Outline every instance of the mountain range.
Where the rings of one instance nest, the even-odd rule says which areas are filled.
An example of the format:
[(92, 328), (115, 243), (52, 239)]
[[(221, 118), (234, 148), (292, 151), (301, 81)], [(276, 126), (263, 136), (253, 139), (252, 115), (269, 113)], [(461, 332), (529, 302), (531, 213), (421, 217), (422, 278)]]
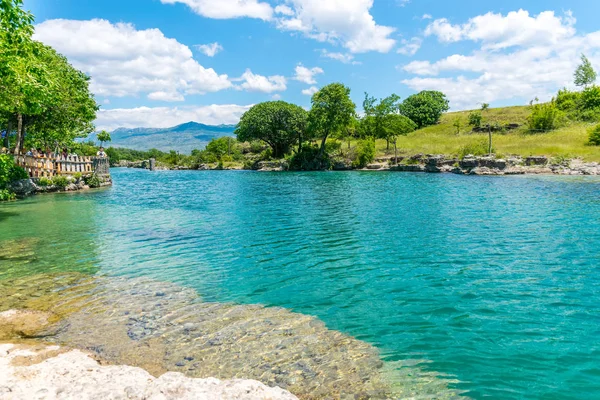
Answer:
[[(109, 145), (116, 147), (122, 147), (140, 150), (147, 150), (154, 148), (164, 151), (174, 150), (182, 153), (189, 154), (194, 149), (203, 149), (214, 138), (225, 136), (232, 136), (236, 125), (220, 125), (216, 126), (206, 125), (195, 122), (189, 122), (169, 128), (118, 128), (110, 133), (112, 140)], [(88, 139), (96, 141), (96, 133), (93, 133)]]

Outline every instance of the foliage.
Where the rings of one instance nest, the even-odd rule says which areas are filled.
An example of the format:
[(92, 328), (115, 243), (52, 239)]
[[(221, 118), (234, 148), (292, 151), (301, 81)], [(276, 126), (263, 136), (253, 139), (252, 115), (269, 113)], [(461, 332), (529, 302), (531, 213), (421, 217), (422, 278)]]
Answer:
[(530, 104), (531, 108), (531, 113), (527, 120), (528, 125), (530, 132), (545, 132), (556, 129), (564, 124), (564, 116), (563, 112), (559, 110), (554, 101), (547, 103), (534, 103), (533, 100)]
[(0, 201), (11, 201), (16, 199), (16, 194), (12, 192), (7, 189), (0, 189)]
[(6, 188), (9, 183), (15, 181), (22, 179), (27, 179), (28, 175), (24, 169), (14, 164), (14, 160), (12, 155), (4, 154), (0, 154), (0, 189)]
[(369, 97), (367, 93), (365, 93), (365, 99), (363, 102), (363, 107), (365, 116), (362, 120), (364, 136), (385, 139), (389, 141), (389, 134), (390, 130), (385, 128), (385, 123), (388, 116), (398, 113), (400, 105), (400, 98), (398, 95), (394, 94), (378, 101), (373, 97)]
[(70, 145), (75, 138), (87, 136), (93, 129), (93, 124), (98, 106), (89, 90), (89, 77), (72, 67), (64, 56), (60, 55), (50, 47), (32, 39), (33, 27), (33, 16), (22, 9), (22, 0), (0, 0), (0, 119), (8, 122), (17, 128), (15, 150), (19, 152), (24, 138), (28, 147), (54, 148), (60, 146)]
[(482, 121), (482, 113), (479, 111), (472, 111), (468, 116), (468, 124), (473, 127), (477, 128), (481, 127)]
[(458, 117), (454, 120), (453, 127), (457, 128), (456, 129), (456, 134), (459, 135), (461, 130), (463, 126), (462, 121), (460, 117)]
[(355, 157), (352, 163), (353, 167), (358, 168), (362, 168), (366, 167), (370, 163), (372, 163), (375, 157), (376, 153), (376, 148), (374, 139), (370, 138), (359, 140), (356, 150)]
[(67, 187), (69, 183), (67, 177), (61, 175), (57, 175), (52, 178), (52, 184), (57, 187), (61, 189), (63, 189)]
[(52, 180), (46, 177), (40, 177), (37, 183), (40, 186), (44, 187), (51, 186), (52, 184)]
[(352, 123), (356, 113), (355, 106), (350, 97), (350, 89), (341, 83), (333, 83), (324, 87), (314, 94), (311, 101), (312, 105), (308, 118), (308, 123), (309, 131), (313, 136), (322, 138), (322, 141), (319, 154), (320, 158), (324, 155), (326, 141), (329, 136), (339, 135)]
[(105, 142), (109, 142), (113, 140), (112, 139), (110, 133), (104, 130), (103, 130), (97, 134), (97, 141), (98, 139), (101, 143), (102, 148), (103, 147)]
[(400, 106), (400, 113), (409, 118), (420, 128), (432, 125), (438, 123), (443, 113), (449, 110), (449, 102), (444, 94), (438, 91), (423, 91), (419, 93), (409, 96)]
[(574, 74), (574, 82), (576, 86), (582, 87), (586, 87), (593, 84), (596, 81), (597, 75), (587, 57), (583, 53), (581, 56), (581, 64), (577, 68)]
[(304, 145), (301, 150), (293, 154), (289, 161), (289, 169), (297, 171), (308, 171), (324, 169), (329, 169), (330, 161), (328, 154), (326, 152), (321, 158), (320, 153), (320, 147), (313, 145)]
[(591, 127), (588, 131), (588, 143), (591, 145), (596, 146), (600, 146), (600, 124), (597, 125), (593, 127)]
[[(458, 156), (461, 160), (468, 155), (479, 156), (487, 155), (489, 150), (489, 145), (488, 140), (482, 139), (477, 141), (466, 144), (461, 147), (458, 152)], [(493, 153), (493, 148), (492, 151)]]
[(243, 141), (261, 140), (269, 144), (272, 149), (274, 157), (279, 158), (283, 157), (294, 143), (301, 143), (304, 139), (304, 134), (306, 130), (307, 120), (307, 112), (301, 107), (282, 101), (271, 101), (258, 104), (254, 106), (243, 115), (235, 130), (238, 140)]
[(95, 173), (84, 178), (85, 183), (91, 188), (95, 188), (100, 187), (101, 183), (100, 179), (99, 178)]

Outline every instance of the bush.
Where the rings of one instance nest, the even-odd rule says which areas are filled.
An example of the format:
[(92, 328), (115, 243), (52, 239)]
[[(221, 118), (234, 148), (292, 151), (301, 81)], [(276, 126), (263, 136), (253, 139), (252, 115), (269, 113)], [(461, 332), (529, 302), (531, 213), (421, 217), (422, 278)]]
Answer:
[(64, 176), (60, 175), (58, 175), (52, 178), (52, 184), (57, 187), (61, 189), (62, 189), (66, 188), (69, 183), (68, 179)]
[(301, 151), (294, 154), (289, 160), (289, 169), (299, 171), (309, 171), (314, 170), (329, 169), (331, 163), (328, 155), (326, 152), (321, 158), (320, 153), (320, 148), (317, 146), (307, 144), (303, 146)]
[[(488, 140), (482, 139), (476, 142), (467, 144), (463, 146), (459, 149), (458, 156), (461, 160), (468, 155), (479, 156), (483, 156), (488, 154)], [(492, 151), (493, 153), (493, 148)]]
[(562, 111), (569, 114), (576, 112), (579, 106), (581, 97), (581, 92), (576, 92), (570, 91), (566, 88), (559, 91), (555, 99), (555, 103), (557, 108)]
[(52, 180), (45, 177), (41, 177), (38, 181), (37, 184), (40, 186), (44, 187), (51, 186), (52, 184)]
[(95, 188), (100, 187), (101, 183), (101, 182), (99, 178), (95, 173), (84, 178), (85, 184), (92, 188)]
[(588, 142), (590, 145), (599, 146), (600, 144), (600, 124), (593, 127), (588, 130)]
[(531, 113), (527, 120), (528, 122), (529, 130), (533, 132), (545, 132), (556, 129), (564, 124), (564, 113), (557, 108), (555, 101), (552, 101), (548, 103), (531, 103)]
[(481, 126), (482, 122), (482, 116), (481, 112), (477, 111), (473, 112), (471, 112), (468, 117), (468, 121), (469, 125), (478, 128)]
[(16, 194), (6, 189), (0, 189), (0, 201), (8, 201), (15, 200), (16, 198)]
[(0, 189), (4, 189), (11, 182), (23, 179), (27, 179), (29, 177), (25, 170), (14, 163), (14, 159), (12, 155), (4, 154), (0, 154)]
[(353, 167), (358, 168), (365, 168), (368, 164), (373, 162), (376, 153), (375, 142), (373, 139), (365, 139), (359, 141), (356, 150), (355, 154), (355, 158), (352, 163)]
[(444, 94), (438, 91), (423, 91), (421, 92), (410, 96), (401, 103), (400, 108), (400, 113), (410, 119), (417, 124), (418, 128), (420, 128), (438, 123), (443, 113), (449, 110), (449, 102)]

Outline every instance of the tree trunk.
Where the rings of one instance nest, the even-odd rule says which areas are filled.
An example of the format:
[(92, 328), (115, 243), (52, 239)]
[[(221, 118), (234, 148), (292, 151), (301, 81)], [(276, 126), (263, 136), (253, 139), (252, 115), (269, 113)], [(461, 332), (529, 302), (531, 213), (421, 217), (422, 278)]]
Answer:
[(325, 135), (322, 141), (319, 154), (321, 156), (323, 156), (325, 152), (325, 149), (327, 137), (329, 135)]
[(488, 154), (492, 155), (492, 136), (491, 125), (488, 124), (488, 128), (489, 140)]
[(22, 139), (23, 133), (23, 121), (22, 114), (19, 113), (17, 116), (17, 133), (14, 152), (15, 156), (20, 154), (22, 149), (21, 146)]
[(7, 149), (9, 149), (10, 145), (10, 142), (9, 137), (12, 130), (12, 123), (10, 120), (10, 116), (8, 121), (6, 135), (4, 139), (4, 143), (3, 146)]
[(386, 138), (386, 150), (389, 150), (390, 148), (390, 143), (389, 138)]
[(394, 139), (394, 164), (396, 165), (398, 164), (397, 153), (397, 141), (398, 140)]
[(298, 153), (299, 155), (302, 151), (302, 135), (300, 132), (298, 135), (299, 144), (298, 147)]

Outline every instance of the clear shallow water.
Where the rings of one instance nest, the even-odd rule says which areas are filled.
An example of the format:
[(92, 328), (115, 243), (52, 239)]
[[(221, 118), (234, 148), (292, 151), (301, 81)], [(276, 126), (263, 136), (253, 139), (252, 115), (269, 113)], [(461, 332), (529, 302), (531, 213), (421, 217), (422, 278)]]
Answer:
[(205, 300), (265, 304), (317, 316), (329, 326), (379, 347), (385, 361), (428, 360), (424, 368), (458, 379), (452, 386), (475, 398), (532, 399), (599, 398), (600, 390), (600, 180), (564, 177), (488, 177), (387, 173), (314, 173), (292, 174), (237, 172), (150, 172), (134, 170), (113, 170), (114, 188), (102, 192), (44, 196), (0, 206), (0, 240), (35, 237), (39, 251), (25, 269), (15, 258), (0, 273), (0, 278), (57, 270), (144, 277), (170, 281), (196, 289)]

